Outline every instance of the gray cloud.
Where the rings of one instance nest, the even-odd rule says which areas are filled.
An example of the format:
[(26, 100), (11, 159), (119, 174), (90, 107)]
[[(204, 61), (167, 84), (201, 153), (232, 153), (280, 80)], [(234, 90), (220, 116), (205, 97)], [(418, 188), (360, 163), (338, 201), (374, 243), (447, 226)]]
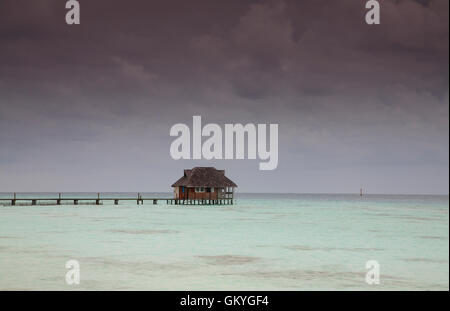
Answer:
[[(321, 192), (356, 192), (363, 183), (371, 192), (406, 193), (448, 193), (448, 93), (448, 0), (415, 1), (383, 1), (381, 26), (369, 26), (364, 23), (364, 5), (353, 0), (333, 1), (318, 0), (300, 1), (132, 1), (82, 1), (82, 24), (71, 28), (64, 23), (64, 6), (57, 0), (34, 1), (4, 0), (0, 5), (0, 191), (89, 190), (157, 191), (167, 190), (182, 168), (197, 165), (215, 165), (229, 170), (244, 191)], [(253, 161), (182, 162), (172, 161), (169, 155), (169, 127), (178, 122), (190, 123), (194, 114), (202, 115), (205, 122), (230, 123), (247, 122), (280, 124), (280, 167), (274, 172), (260, 172)]]

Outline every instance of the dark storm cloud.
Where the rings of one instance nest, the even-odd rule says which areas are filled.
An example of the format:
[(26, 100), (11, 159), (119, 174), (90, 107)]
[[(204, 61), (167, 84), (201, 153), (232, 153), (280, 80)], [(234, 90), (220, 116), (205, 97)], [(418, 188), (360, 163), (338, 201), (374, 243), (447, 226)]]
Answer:
[[(1, 0), (0, 7), (0, 190), (54, 190), (56, 186), (69, 190), (166, 190), (181, 168), (196, 165), (216, 165), (230, 170), (244, 191), (341, 192), (356, 191), (362, 183), (373, 192), (448, 192), (448, 0), (411, 1), (382, 1), (381, 26), (369, 26), (364, 23), (364, 1), (343, 0), (275, 1), (143, 1), (81, 1), (81, 26), (65, 25), (64, 0)], [(231, 122), (280, 123), (280, 167), (274, 172), (259, 172), (255, 162), (175, 162), (169, 156), (169, 128), (177, 122), (190, 123), (193, 114), (201, 114), (206, 122)]]

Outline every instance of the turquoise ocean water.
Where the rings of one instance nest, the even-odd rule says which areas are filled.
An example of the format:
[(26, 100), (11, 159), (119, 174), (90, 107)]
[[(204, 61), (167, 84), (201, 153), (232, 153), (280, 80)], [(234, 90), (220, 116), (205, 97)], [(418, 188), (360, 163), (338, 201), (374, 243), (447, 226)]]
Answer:
[[(358, 195), (258, 194), (238, 194), (235, 206), (171, 206), (161, 202), (155, 206), (150, 202), (137, 206), (135, 201), (122, 201), (118, 207), (107, 201), (104, 205), (22, 206), (0, 206), (0, 290), (335, 290), (449, 290), (449, 196), (435, 196), (367, 195), (362, 198)], [(80, 263), (81, 281), (79, 285), (67, 285), (65, 281), (65, 262), (73, 258)], [(380, 266), (380, 285), (368, 285), (365, 281), (367, 260), (376, 260)], [(51, 194), (19, 194), (20, 197), (35, 196), (47, 197)], [(147, 194), (143, 197), (169, 197), (171, 194)], [(101, 195), (131, 197), (136, 195), (129, 193)], [(63, 194), (82, 197), (95, 194)], [(4, 198), (12, 195), (0, 194)]]

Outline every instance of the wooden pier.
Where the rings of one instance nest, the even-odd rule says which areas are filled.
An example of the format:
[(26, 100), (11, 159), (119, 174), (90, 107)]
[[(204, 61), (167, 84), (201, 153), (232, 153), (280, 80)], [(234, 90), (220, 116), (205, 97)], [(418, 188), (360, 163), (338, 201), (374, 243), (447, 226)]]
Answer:
[[(63, 197), (60, 192), (57, 197), (36, 197), (32, 198), (28, 197), (24, 198), (19, 198), (15, 192), (12, 198), (0, 198), (0, 204), (3, 205), (17, 206), (19, 202), (25, 202), (21, 205), (30, 205), (34, 206), (39, 205), (63, 205), (62, 202), (67, 202), (66, 205), (71, 203), (74, 205), (78, 205), (82, 203), (86, 204), (92, 202), (92, 205), (102, 205), (104, 201), (109, 201), (114, 202), (114, 205), (118, 205), (120, 201), (135, 201), (137, 205), (144, 205), (144, 201), (150, 202), (154, 205), (158, 204), (159, 201), (165, 201), (167, 205), (233, 205), (233, 198), (209, 199), (186, 199), (164, 198), (157, 198), (143, 197), (138, 193), (136, 197), (102, 197), (98, 192), (96, 197)], [(1, 202), (8, 202), (5, 204)]]

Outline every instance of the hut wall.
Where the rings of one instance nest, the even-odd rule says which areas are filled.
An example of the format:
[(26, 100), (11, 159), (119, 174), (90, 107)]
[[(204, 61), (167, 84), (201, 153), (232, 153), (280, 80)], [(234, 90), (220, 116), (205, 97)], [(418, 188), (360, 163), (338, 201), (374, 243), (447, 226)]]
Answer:
[(205, 188), (205, 192), (195, 192), (195, 188), (187, 188), (187, 191), (184, 193), (186, 194), (185, 197), (179, 197), (182, 199), (217, 199), (218, 197), (218, 193), (217, 188), (214, 188), (214, 191), (210, 192), (206, 192), (206, 190)]
[(195, 188), (185, 188), (183, 193), (182, 187), (175, 187), (174, 190), (174, 198), (184, 200), (192, 199), (191, 200), (197, 199), (201, 200), (202, 199), (222, 199), (229, 198), (229, 199), (233, 198), (233, 194), (230, 193), (234, 190), (230, 187), (226, 188), (219, 188), (215, 187), (213, 192), (206, 192), (206, 188), (204, 192), (195, 192)]

